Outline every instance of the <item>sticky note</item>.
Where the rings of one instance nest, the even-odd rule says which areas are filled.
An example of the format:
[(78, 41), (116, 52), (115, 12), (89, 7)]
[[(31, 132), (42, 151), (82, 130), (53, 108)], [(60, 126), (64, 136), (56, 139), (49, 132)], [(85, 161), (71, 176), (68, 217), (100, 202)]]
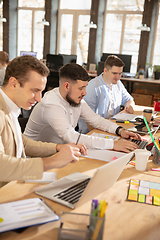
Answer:
[(139, 185), (137, 185), (131, 184), (130, 187), (130, 189), (137, 190), (139, 189)]
[(138, 195), (134, 195), (130, 194), (128, 196), (128, 200), (137, 201)]
[(147, 204), (151, 204), (152, 206), (152, 201), (153, 197), (149, 195), (146, 195), (146, 202)]
[(160, 206), (160, 197), (156, 196), (154, 196), (153, 199), (153, 204), (156, 205)]
[(146, 203), (145, 202), (145, 195), (143, 194), (139, 194), (138, 198), (138, 202)]
[(135, 160), (128, 162), (132, 165), (135, 165)]
[(141, 194), (149, 195), (150, 193), (150, 189), (148, 188), (143, 187), (139, 187), (138, 193)]
[(160, 184), (158, 183), (150, 182), (150, 188), (160, 190)]
[(125, 124), (129, 124), (131, 122), (128, 121), (124, 121)]
[(156, 196), (160, 197), (160, 190), (154, 189), (150, 189), (150, 195), (152, 196)]
[(129, 192), (129, 194), (137, 195), (138, 194), (138, 190), (136, 190), (130, 189)]
[(142, 187), (146, 187), (149, 188), (150, 186), (150, 182), (149, 181), (145, 181), (141, 180), (139, 185)]
[(139, 185), (139, 180), (131, 179), (131, 184), (138, 185)]

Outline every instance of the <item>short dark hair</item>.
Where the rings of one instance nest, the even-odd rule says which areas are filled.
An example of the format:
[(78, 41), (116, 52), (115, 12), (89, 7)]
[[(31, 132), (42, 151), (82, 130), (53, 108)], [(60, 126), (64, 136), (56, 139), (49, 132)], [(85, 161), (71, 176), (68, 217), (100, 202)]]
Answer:
[(111, 68), (114, 66), (120, 67), (124, 67), (125, 65), (123, 61), (115, 55), (112, 55), (108, 56), (104, 64), (104, 68), (110, 69)]
[(9, 63), (9, 54), (8, 53), (4, 51), (0, 51), (0, 62), (3, 66), (4, 65)]
[(88, 81), (90, 78), (86, 70), (81, 66), (75, 63), (69, 63), (67, 64), (66, 64), (59, 69), (59, 79), (61, 80), (63, 78), (70, 80), (74, 80), (75, 81), (77, 80)]
[(3, 86), (8, 84), (8, 82), (11, 77), (15, 77), (17, 79), (21, 86), (23, 86), (25, 82), (29, 81), (28, 76), (30, 72), (30, 71), (34, 71), (45, 77), (47, 77), (49, 73), (49, 71), (48, 67), (46, 67), (44, 63), (43, 63), (35, 57), (29, 55), (25, 55), (23, 56), (17, 57), (12, 60), (8, 65), (6, 69), (5, 77), (4, 79)]

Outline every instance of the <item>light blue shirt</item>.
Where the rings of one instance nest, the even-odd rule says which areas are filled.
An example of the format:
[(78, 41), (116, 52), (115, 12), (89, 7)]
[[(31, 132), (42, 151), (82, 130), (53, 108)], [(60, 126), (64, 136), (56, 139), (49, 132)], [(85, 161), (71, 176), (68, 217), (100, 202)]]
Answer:
[[(86, 102), (94, 112), (105, 118), (107, 118), (108, 111), (110, 104), (110, 91), (112, 91), (113, 103), (113, 115), (117, 114), (120, 110), (120, 105), (125, 105), (128, 101), (133, 100), (133, 97), (129, 94), (120, 80), (116, 84), (112, 84), (112, 90), (110, 90), (110, 88), (105, 82), (102, 76), (103, 74), (102, 72), (102, 74), (93, 79), (89, 81), (88, 85), (86, 88), (87, 95), (83, 98)], [(83, 119), (79, 119), (78, 126), (79, 124), (79, 131), (82, 130), (82, 133), (87, 133), (88, 129), (86, 124)]]

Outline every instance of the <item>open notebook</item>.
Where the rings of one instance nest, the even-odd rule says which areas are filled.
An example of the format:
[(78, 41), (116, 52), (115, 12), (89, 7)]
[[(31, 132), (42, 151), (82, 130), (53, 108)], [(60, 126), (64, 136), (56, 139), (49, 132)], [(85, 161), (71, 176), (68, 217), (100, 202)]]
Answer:
[(85, 203), (109, 188), (114, 184), (120, 175), (123, 170), (125, 166), (132, 158), (134, 153), (129, 153), (99, 168), (97, 168), (92, 178), (88, 176), (78, 172), (69, 175), (55, 182), (49, 184), (37, 190), (36, 193), (42, 196), (64, 205), (68, 207), (73, 209)]

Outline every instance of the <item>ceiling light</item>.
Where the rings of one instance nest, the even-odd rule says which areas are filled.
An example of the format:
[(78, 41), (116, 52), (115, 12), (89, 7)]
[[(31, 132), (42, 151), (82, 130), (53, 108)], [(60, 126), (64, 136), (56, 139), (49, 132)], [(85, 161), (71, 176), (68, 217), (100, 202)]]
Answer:
[(142, 31), (150, 31), (150, 27), (149, 27), (145, 24), (143, 24), (139, 27), (137, 28), (140, 29)]
[(94, 28), (96, 29), (97, 27), (97, 25), (92, 22), (94, 21), (91, 21), (91, 23), (85, 25), (85, 27)]
[(6, 18), (4, 18), (0, 16), (0, 21), (3, 22), (7, 22)]
[(44, 19), (41, 19), (43, 20), (36, 23), (38, 24), (42, 24), (46, 26), (49, 26), (51, 24), (49, 22)]

